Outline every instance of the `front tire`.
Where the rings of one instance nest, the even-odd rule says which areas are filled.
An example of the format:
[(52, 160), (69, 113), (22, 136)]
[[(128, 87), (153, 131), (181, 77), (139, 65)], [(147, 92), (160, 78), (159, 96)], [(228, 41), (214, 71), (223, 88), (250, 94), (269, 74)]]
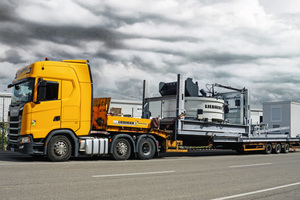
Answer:
[(116, 139), (116, 140), (113, 147), (112, 154), (113, 158), (117, 160), (126, 160), (130, 157), (131, 153), (131, 146), (128, 140), (124, 138), (119, 138), (121, 139)]
[(51, 138), (50, 142), (48, 143), (47, 154), (48, 159), (55, 162), (65, 161), (69, 159), (71, 157), (72, 147), (71, 143), (67, 137), (65, 136), (59, 135)]
[(142, 138), (139, 143), (138, 146), (138, 157), (143, 160), (147, 160), (152, 158), (154, 155), (156, 151), (155, 150), (155, 144), (152, 139), (148, 138)]

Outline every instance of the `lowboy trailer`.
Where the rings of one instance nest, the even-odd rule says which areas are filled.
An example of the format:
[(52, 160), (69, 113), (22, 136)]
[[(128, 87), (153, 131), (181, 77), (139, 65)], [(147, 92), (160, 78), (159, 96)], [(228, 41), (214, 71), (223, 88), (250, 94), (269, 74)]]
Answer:
[[(93, 84), (90, 66), (88, 60), (74, 60), (52, 61), (47, 60), (36, 62), (17, 71), (16, 77), (8, 87), (13, 87), (12, 101), (9, 110), (9, 126), (7, 150), (32, 155), (42, 155), (48, 157), (52, 161), (66, 161), (72, 156), (86, 155), (91, 156), (97, 156), (110, 155), (117, 160), (125, 160), (131, 157), (137, 157), (141, 159), (150, 159), (161, 152), (186, 152), (201, 149), (221, 148), (226, 149), (233, 149), (239, 152), (252, 151), (262, 151), (268, 154), (272, 152), (277, 153), (288, 153), (290, 148), (299, 148), (300, 138), (289, 133), (285, 134), (273, 134), (271, 129), (260, 130), (262, 127), (250, 125), (249, 94), (247, 89), (238, 89), (218, 84), (214, 84), (206, 91), (202, 89), (199, 94), (198, 84), (193, 82), (191, 78), (185, 79), (183, 75), (178, 75), (176, 82), (168, 83), (160, 83), (159, 87), (160, 97), (147, 97), (146, 81), (144, 81), (142, 118), (137, 118), (117, 116), (109, 113), (110, 98), (93, 98)], [(218, 93), (214, 90), (219, 87), (231, 92)]]

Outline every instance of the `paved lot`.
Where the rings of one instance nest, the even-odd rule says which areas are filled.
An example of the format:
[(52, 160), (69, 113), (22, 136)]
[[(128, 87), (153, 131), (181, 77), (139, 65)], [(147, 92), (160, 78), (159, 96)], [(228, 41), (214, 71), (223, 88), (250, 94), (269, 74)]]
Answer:
[(20, 154), (0, 151), (0, 199), (129, 199), (217, 199), (266, 199), (270, 200), (295, 199), (300, 199), (300, 151), (287, 154), (271, 155), (256, 154), (240, 155), (232, 151), (205, 152), (194, 154), (187, 154), (167, 156), (146, 161), (139, 160), (115, 161), (108, 158), (75, 158), (67, 162), (59, 163), (49, 162), (42, 158), (34, 158)]

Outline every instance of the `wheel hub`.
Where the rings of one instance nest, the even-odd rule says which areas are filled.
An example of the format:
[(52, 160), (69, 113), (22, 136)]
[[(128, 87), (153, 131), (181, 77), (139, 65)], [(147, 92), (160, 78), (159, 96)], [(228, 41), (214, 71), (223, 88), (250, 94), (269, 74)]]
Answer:
[(142, 146), (142, 151), (145, 155), (149, 155), (150, 153), (150, 147), (149, 143), (144, 143)]
[(66, 154), (67, 150), (67, 144), (62, 141), (59, 141), (55, 143), (54, 146), (54, 151), (57, 155), (61, 156)]
[(117, 151), (119, 155), (125, 155), (127, 153), (128, 149), (127, 145), (123, 142), (119, 142), (121, 143), (118, 143), (117, 147)]

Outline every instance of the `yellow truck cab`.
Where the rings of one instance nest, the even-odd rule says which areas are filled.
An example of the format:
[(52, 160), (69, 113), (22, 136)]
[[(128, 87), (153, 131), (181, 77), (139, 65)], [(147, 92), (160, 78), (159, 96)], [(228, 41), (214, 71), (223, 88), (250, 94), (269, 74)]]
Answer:
[(32, 155), (42, 155), (46, 156), (53, 161), (63, 161), (67, 160), (72, 156), (78, 156), (79, 154), (100, 156), (110, 154), (114, 158), (118, 160), (126, 160), (132, 155), (137, 155), (142, 159), (151, 159), (158, 150), (158, 143), (154, 136), (150, 135), (151, 127), (151, 119), (145, 119), (117, 116), (113, 116), (108, 113), (110, 98), (97, 98), (93, 99), (93, 94), (92, 87), (93, 85), (90, 67), (87, 60), (74, 60), (52, 61), (47, 60), (36, 62), (17, 71), (16, 76), (12, 83), (7, 87), (13, 87), (13, 94), (11, 104), (9, 110), (9, 121), (7, 150)]
[[(12, 83), (8, 86), (13, 88), (13, 94), (9, 114), (9, 124), (8, 143), (7, 150), (14, 151), (35, 155), (48, 155), (53, 161), (53, 152), (47, 152), (47, 144), (54, 143), (57, 147), (54, 153), (64, 155), (66, 152), (67, 145), (71, 145), (78, 149), (78, 136), (86, 135), (91, 131), (92, 98), (92, 79), (90, 71), (90, 67), (87, 60), (64, 60), (60, 62), (47, 60), (36, 62), (17, 71), (16, 76)], [(70, 157), (72, 152), (67, 152), (66, 158)], [(68, 140), (68, 143), (63, 142), (65, 136)], [(79, 151), (74, 151), (73, 154), (77, 155)]]

